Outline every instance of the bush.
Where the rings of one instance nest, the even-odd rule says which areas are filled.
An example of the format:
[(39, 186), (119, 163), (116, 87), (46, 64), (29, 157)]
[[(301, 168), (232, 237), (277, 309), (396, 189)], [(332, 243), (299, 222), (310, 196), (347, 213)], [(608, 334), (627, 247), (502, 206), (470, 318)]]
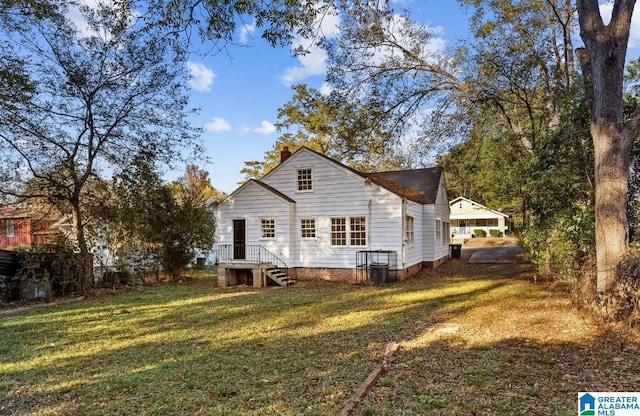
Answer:
[[(605, 321), (624, 322), (634, 327), (640, 325), (640, 307), (639, 303), (640, 295), (640, 253), (634, 250), (617, 269), (617, 277), (616, 281), (610, 289), (603, 294), (597, 294), (595, 298), (590, 300), (589, 304), (583, 305), (592, 309), (596, 307), (595, 312)], [(589, 284), (585, 291), (595, 293), (595, 273)]]
[(482, 238), (487, 236), (487, 234), (485, 230), (481, 229), (476, 229), (473, 231), (473, 235), (476, 237)]
[(77, 292), (80, 288), (79, 284), (82, 280), (83, 272), (83, 262), (81, 256), (68, 245), (63, 243), (56, 243), (32, 248), (19, 254), (20, 268), (15, 276), (21, 281), (23, 299), (46, 298), (52, 296), (65, 296)]
[(495, 237), (501, 237), (504, 235), (499, 230), (491, 229), (490, 231), (489, 229), (490, 236)]

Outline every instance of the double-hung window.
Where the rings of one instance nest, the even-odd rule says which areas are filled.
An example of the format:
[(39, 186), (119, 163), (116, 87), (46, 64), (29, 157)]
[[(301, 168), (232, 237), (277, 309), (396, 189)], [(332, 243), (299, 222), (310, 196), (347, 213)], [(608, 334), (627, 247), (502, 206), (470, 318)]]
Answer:
[(338, 218), (331, 218), (331, 246), (366, 246), (367, 241), (366, 228), (366, 217), (340, 217)]
[(413, 246), (414, 242), (415, 242), (414, 225), (414, 217), (410, 216), (406, 216), (405, 219), (405, 243), (409, 246)]
[(297, 191), (313, 191), (313, 185), (312, 168), (301, 168), (297, 170)]
[(347, 246), (347, 237), (346, 218), (331, 218), (331, 246)]
[(350, 217), (350, 245), (355, 246), (366, 246), (366, 221), (365, 217)]
[(267, 218), (269, 219), (261, 219), (261, 237), (264, 239), (274, 239), (275, 237), (275, 219), (271, 218)]
[(315, 239), (316, 237), (316, 230), (315, 219), (301, 219), (301, 237), (304, 239)]

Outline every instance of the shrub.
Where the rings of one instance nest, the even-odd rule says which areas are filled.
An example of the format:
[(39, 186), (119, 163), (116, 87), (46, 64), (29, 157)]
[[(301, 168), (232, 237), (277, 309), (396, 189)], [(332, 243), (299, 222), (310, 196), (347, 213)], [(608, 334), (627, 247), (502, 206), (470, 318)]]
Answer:
[(80, 290), (78, 285), (83, 275), (83, 266), (82, 257), (67, 244), (61, 241), (52, 244), (36, 246), (16, 253), (19, 266), (14, 276), (0, 276), (0, 303), (41, 299), (47, 299), (53, 296), (66, 296)]
[(498, 230), (492, 229), (490, 231), (489, 229), (490, 236), (495, 237), (502, 237), (502, 233)]
[[(36, 246), (19, 253), (20, 268), (15, 276), (21, 281), (22, 297), (28, 299), (33, 297), (66, 296), (79, 290), (78, 283), (82, 281), (83, 271), (83, 264), (82, 257), (69, 245), (62, 241), (51, 244)], [(40, 296), (42, 291), (48, 292), (45, 296)]]
[[(640, 325), (640, 307), (639, 303), (640, 295), (640, 253), (636, 251), (632, 251), (626, 259), (618, 266), (617, 273), (617, 279), (611, 288), (603, 294), (599, 294), (585, 306), (592, 308), (596, 307), (596, 313), (605, 321), (625, 322), (631, 326), (636, 326)], [(595, 273), (589, 286), (586, 287), (586, 292), (595, 293)]]
[(487, 235), (486, 231), (482, 229), (474, 229), (473, 234), (476, 237), (483, 238), (481, 237), (486, 237)]

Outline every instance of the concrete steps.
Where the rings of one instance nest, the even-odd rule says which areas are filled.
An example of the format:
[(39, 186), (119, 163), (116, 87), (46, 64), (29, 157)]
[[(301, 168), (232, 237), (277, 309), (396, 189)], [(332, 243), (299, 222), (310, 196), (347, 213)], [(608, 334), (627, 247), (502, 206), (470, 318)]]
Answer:
[(264, 269), (265, 275), (272, 280), (277, 283), (281, 286), (286, 287), (295, 284), (295, 280), (286, 275), (283, 271), (278, 268), (274, 266)]

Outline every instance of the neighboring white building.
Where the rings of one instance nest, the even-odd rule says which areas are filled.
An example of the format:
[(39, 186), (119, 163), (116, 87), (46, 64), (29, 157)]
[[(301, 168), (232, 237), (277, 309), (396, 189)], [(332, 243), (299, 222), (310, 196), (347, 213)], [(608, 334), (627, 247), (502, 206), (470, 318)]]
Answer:
[(377, 173), (362, 173), (307, 148), (302, 148), (292, 154), (285, 149), (281, 164), (259, 180), (251, 180), (245, 183), (218, 206), (218, 242), (219, 284), (223, 286), (243, 283), (261, 287), (271, 280), (285, 284), (265, 271), (274, 266), (286, 270), (287, 277), (305, 279), (357, 280), (363, 268), (369, 271), (370, 267), (387, 266), (392, 280), (406, 278), (424, 267), (436, 267), (449, 257), (449, 207), (443, 169), (434, 168)]
[(475, 230), (484, 230), (487, 236), (490, 236), (493, 229), (495, 233), (502, 235), (509, 231), (509, 216), (498, 211), (490, 209), (479, 203), (463, 197), (458, 197), (450, 202), (450, 210), (451, 232), (453, 238), (471, 238)]

